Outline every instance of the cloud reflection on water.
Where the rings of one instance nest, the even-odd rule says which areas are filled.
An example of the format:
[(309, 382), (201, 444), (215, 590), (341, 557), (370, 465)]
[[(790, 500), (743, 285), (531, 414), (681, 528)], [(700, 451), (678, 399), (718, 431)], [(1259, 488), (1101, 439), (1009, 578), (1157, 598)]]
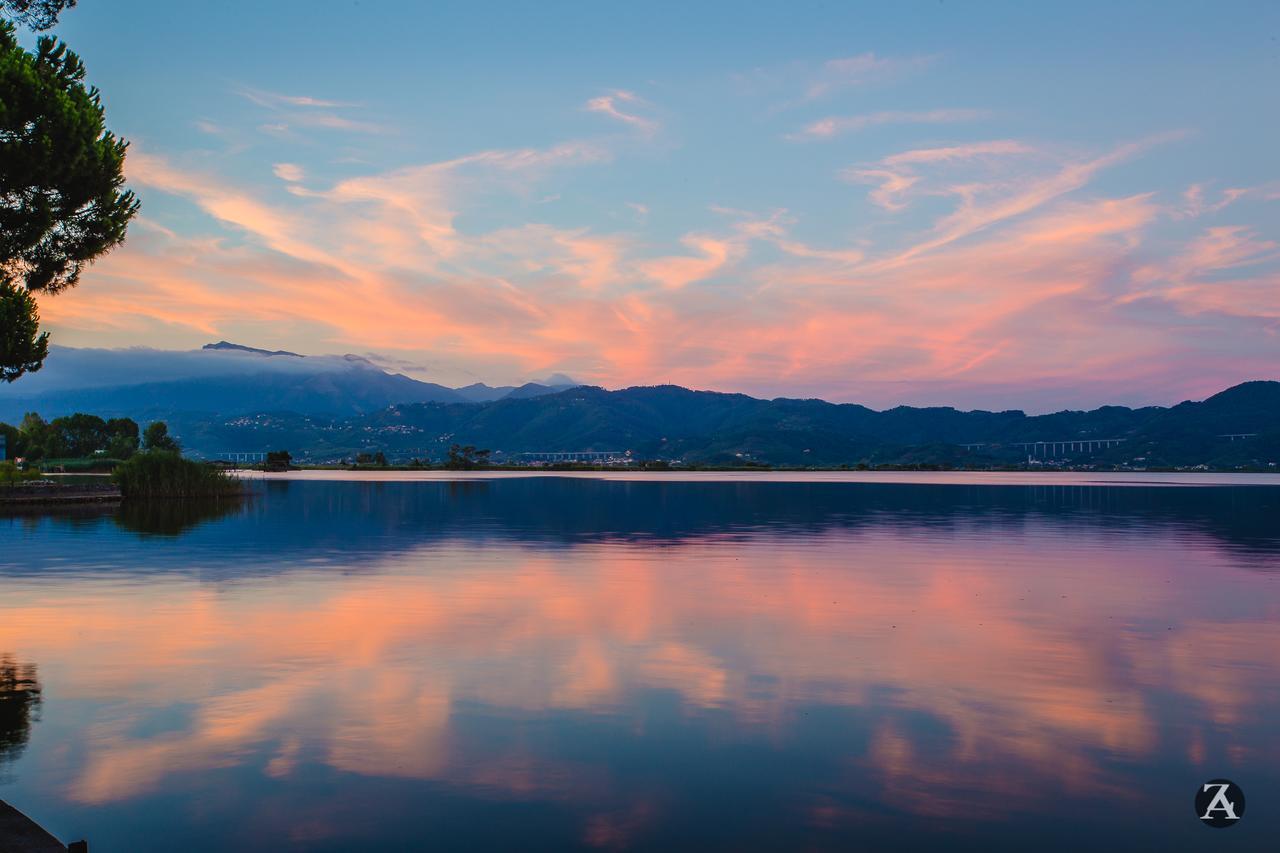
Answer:
[[(1052, 815), (1062, 801), (1134, 796), (1133, 779), (1170, 765), (1212, 775), (1227, 768), (1255, 773), (1280, 747), (1271, 719), (1280, 707), (1280, 600), (1269, 573), (1245, 571), (1211, 538), (1151, 537), (1139, 529), (1082, 532), (1043, 514), (999, 525), (1000, 536), (974, 537), (981, 514), (938, 525), (841, 525), (780, 537), (765, 529), (658, 543), (617, 538), (552, 550), (514, 538), (446, 536), (361, 557), (344, 571), (308, 565), (286, 549), (271, 553), (279, 571), (216, 582), (179, 573), (12, 580), (0, 607), (0, 646), (40, 663), (60, 702), (83, 710), (60, 725), (70, 754), (38, 756), (72, 806), (101, 806), (156, 797), (169, 785), (219, 770), (249, 770), (254, 785), (299, 786), (321, 773), (433, 783), (478, 800), (553, 804), (573, 814), (580, 843), (622, 846), (675, 821), (710, 772), (771, 772), (754, 807), (822, 833), (850, 832), (882, 808), (942, 821), (998, 820), (1009, 813)], [(312, 818), (291, 828), (312, 840), (340, 838), (349, 828), (299, 793)], [(308, 503), (310, 525), (346, 498)], [(636, 751), (666, 756), (668, 771), (648, 767)]]

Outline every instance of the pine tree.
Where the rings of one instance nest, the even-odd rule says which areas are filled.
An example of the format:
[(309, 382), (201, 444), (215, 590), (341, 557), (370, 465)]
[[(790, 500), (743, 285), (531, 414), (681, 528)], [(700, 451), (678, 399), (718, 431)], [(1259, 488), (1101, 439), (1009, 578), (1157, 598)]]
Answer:
[[(98, 89), (84, 85), (85, 70), (80, 58), (56, 38), (41, 37), (34, 54), (19, 46), (12, 23), (0, 21), (0, 288), (6, 318), (24, 313), (19, 334), (0, 338), (0, 377), (10, 382), (41, 365), (47, 349), (47, 337), (36, 334), (38, 319), (31, 294), (58, 292), (75, 285), (87, 264), (124, 240), (127, 225), (138, 209), (138, 200), (124, 186), (123, 165), (128, 144), (107, 130)], [(0, 0), (0, 11), (31, 12), (42, 4)]]

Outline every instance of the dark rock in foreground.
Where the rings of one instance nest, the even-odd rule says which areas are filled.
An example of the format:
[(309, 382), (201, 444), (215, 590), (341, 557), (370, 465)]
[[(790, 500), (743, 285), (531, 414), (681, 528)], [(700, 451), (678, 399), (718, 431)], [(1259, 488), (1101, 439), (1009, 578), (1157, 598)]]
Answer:
[[(0, 850), (4, 853), (68, 853), (69, 848), (26, 816), (4, 801), (0, 799)], [(72, 845), (72, 849), (82, 852), (88, 850), (82, 841)]]

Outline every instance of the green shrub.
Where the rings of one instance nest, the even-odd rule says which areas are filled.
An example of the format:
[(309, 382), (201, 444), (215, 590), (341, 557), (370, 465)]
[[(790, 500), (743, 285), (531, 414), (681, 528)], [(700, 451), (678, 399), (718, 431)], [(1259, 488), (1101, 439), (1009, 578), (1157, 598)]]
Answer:
[(42, 476), (39, 471), (26, 471), (19, 468), (13, 461), (0, 461), (0, 486), (12, 486), (38, 479)]
[(125, 498), (140, 497), (144, 498), (155, 497), (180, 498), (221, 496), (241, 493), (240, 483), (225, 471), (209, 464), (183, 458), (180, 454), (170, 451), (148, 451), (139, 453), (117, 466), (112, 476)]

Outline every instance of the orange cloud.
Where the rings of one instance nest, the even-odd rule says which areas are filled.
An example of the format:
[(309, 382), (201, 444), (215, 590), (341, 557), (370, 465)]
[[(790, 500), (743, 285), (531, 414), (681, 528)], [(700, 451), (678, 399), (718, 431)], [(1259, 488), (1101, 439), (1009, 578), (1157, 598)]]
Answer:
[(688, 284), (708, 278), (726, 265), (734, 251), (733, 245), (727, 241), (699, 235), (692, 235), (682, 239), (686, 246), (701, 253), (701, 257), (672, 256), (641, 263), (638, 267), (644, 275), (657, 281), (667, 289), (679, 289)]
[[(592, 168), (610, 161), (611, 151), (595, 143), (570, 141), (540, 149), (491, 150), (321, 185), (282, 163), (284, 183), (246, 188), (144, 151), (131, 154), (129, 172), (146, 197), (161, 193), (189, 201), (210, 217), (206, 233), (190, 238), (148, 218), (127, 244), (89, 270), (83, 287), (42, 303), (42, 314), (65, 343), (132, 344), (140, 337), (191, 344), (214, 337), (259, 339), (266, 333), (278, 347), (305, 352), (382, 350), (411, 361), (458, 365), (423, 378), (445, 382), (514, 381), (555, 370), (608, 386), (669, 382), (747, 392), (803, 394), (891, 403), (902, 402), (904, 384), (939, 389), (929, 402), (954, 402), (948, 388), (1115, 382), (1136, 379), (1153, 388), (1151, 365), (1170, 364), (1189, 339), (1169, 337), (1164, 319), (1179, 312), (1210, 313), (1252, 323), (1275, 315), (1274, 248), (1246, 230), (1221, 225), (1174, 252), (1166, 263), (1137, 262), (1159, 248), (1151, 229), (1163, 218), (1182, 215), (1151, 194), (1084, 197), (1080, 191), (1101, 172), (1141, 153), (1154, 141), (1127, 144), (1102, 155), (1054, 164), (1052, 154), (1009, 139), (902, 151), (861, 169), (858, 179), (876, 181), (872, 202), (900, 211), (914, 197), (959, 199), (920, 233), (852, 235), (821, 245), (799, 236), (806, 223), (780, 209), (766, 215), (712, 206), (722, 221), (660, 241), (636, 230), (666, 227), (657, 217), (613, 231), (526, 218), (516, 224), (475, 216), (492, 196), (540, 212), (535, 187), (568, 169)], [(1216, 355), (1198, 360), (1207, 387), (1239, 379), (1242, 361)]]

